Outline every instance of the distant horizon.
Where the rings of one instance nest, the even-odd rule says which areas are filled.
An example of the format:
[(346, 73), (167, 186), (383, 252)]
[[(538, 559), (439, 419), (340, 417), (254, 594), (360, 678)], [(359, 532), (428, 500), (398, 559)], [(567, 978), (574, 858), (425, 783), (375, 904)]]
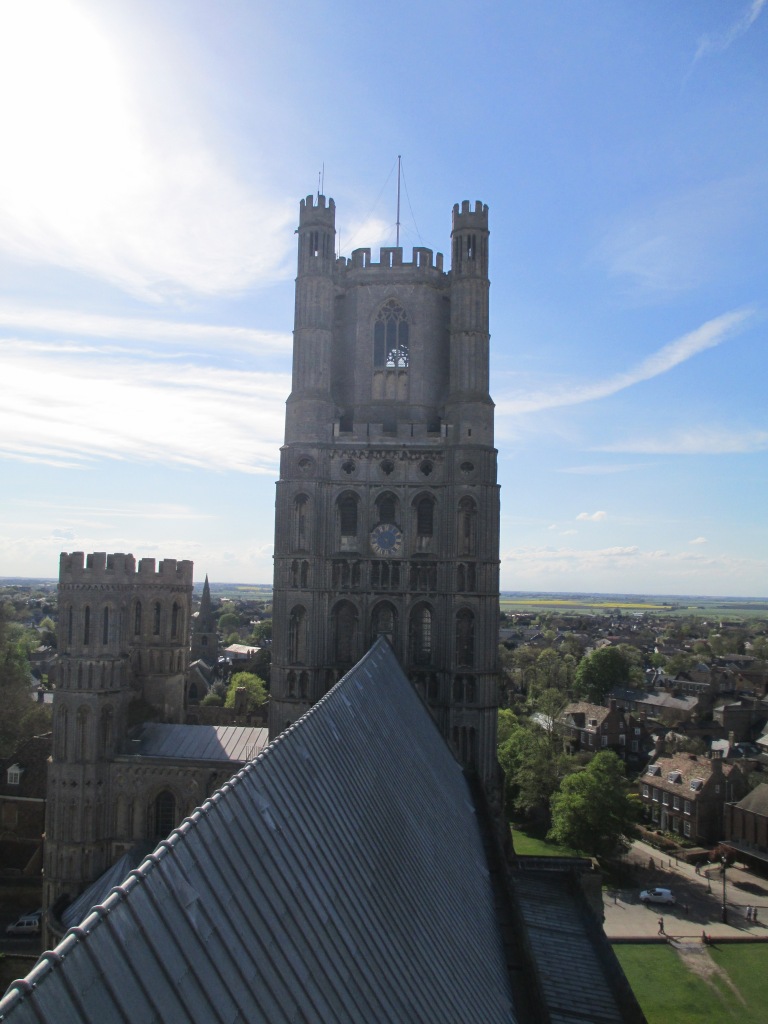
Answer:
[[(730, 595), (721, 594), (673, 593), (629, 591), (624, 590), (610, 591), (586, 590), (537, 590), (506, 589), (498, 591), (500, 596), (512, 597), (518, 596), (563, 597), (635, 598), (642, 599), (661, 598), (668, 601), (672, 600), (691, 601), (695, 600), (718, 601), (745, 601), (761, 603), (768, 603), (768, 594), (764, 595), (734, 594)], [(15, 576), (0, 576), (0, 585), (8, 585), (58, 584), (58, 577), (33, 577), (13, 575)], [(249, 587), (272, 590), (273, 582), (253, 582), (242, 580), (213, 580), (209, 575), (208, 580), (211, 587)], [(202, 588), (205, 578), (195, 581), (194, 589)]]

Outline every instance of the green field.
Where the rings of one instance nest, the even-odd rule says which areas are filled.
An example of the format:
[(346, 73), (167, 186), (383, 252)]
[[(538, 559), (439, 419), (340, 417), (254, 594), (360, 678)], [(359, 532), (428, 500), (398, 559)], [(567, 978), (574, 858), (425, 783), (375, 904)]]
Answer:
[(696, 948), (687, 953), (680, 953), (670, 946), (617, 944), (613, 947), (649, 1024), (711, 1024), (716, 1021), (720, 1024), (762, 1024), (766, 1019), (766, 1005), (768, 1001), (768, 944), (757, 943), (745, 944), (740, 943), (702, 949)]
[(682, 617), (716, 617), (720, 619), (742, 619), (758, 617), (768, 618), (768, 599), (734, 598), (716, 598), (692, 596), (576, 594), (560, 594), (513, 592), (502, 592), (500, 596), (500, 610), (507, 613), (526, 613), (559, 612), (590, 615), (598, 615), (617, 610), (623, 614), (639, 614), (646, 612), (659, 616)]

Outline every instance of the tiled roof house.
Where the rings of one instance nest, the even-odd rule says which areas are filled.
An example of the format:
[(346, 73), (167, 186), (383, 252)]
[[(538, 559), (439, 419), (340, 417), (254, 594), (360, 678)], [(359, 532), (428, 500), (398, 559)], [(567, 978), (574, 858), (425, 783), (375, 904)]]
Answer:
[(714, 844), (724, 836), (724, 808), (727, 801), (740, 798), (747, 790), (746, 778), (736, 764), (726, 764), (718, 757), (711, 758), (690, 753), (678, 753), (671, 755), (662, 755), (650, 764), (638, 782), (639, 791), (646, 817), (655, 827), (678, 834), (701, 844)]

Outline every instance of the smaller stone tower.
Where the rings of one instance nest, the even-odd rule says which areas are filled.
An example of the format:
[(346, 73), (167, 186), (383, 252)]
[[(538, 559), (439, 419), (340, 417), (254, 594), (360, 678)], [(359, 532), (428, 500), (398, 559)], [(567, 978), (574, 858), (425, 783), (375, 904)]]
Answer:
[(210, 668), (215, 668), (218, 660), (218, 645), (217, 622), (213, 613), (208, 576), (206, 575), (199, 609), (192, 621), (191, 652), (191, 661), (203, 660)]
[(61, 553), (59, 582), (58, 683), (54, 704), (52, 763), (49, 770), (46, 828), (44, 905), (51, 906), (62, 894), (77, 895), (113, 862), (112, 839), (116, 833), (115, 810), (110, 778), (110, 765), (125, 748), (130, 727), (149, 717), (174, 724), (184, 721), (184, 680), (188, 665), (193, 562), (164, 559), (156, 570), (154, 558), (141, 559), (137, 567), (133, 554), (79, 553)]

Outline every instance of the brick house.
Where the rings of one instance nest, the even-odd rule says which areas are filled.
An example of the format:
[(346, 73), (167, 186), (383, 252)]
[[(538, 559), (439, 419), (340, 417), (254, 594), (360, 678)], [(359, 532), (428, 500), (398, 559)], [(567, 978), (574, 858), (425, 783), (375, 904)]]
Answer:
[(571, 753), (582, 752), (594, 754), (607, 749), (612, 750), (623, 760), (633, 764), (643, 758), (648, 745), (648, 738), (644, 722), (630, 712), (619, 709), (616, 700), (610, 700), (608, 707), (584, 702), (577, 702), (567, 705), (560, 718), (564, 737)]
[(52, 742), (51, 733), (29, 739), (21, 744), (11, 756), (0, 762), (0, 869), (7, 872), (29, 875), (39, 875), (42, 869), (42, 847), (45, 818), (47, 772)]
[(690, 840), (706, 845), (716, 843), (724, 836), (724, 811), (726, 802), (743, 796), (747, 790), (747, 780), (737, 764), (725, 764), (721, 758), (685, 753), (661, 755), (649, 765), (638, 782), (639, 793), (647, 820), (660, 829), (681, 835)]
[(725, 808), (725, 845), (731, 848), (749, 864), (757, 864), (765, 868), (768, 863), (768, 784), (762, 782), (737, 803), (728, 803)]

